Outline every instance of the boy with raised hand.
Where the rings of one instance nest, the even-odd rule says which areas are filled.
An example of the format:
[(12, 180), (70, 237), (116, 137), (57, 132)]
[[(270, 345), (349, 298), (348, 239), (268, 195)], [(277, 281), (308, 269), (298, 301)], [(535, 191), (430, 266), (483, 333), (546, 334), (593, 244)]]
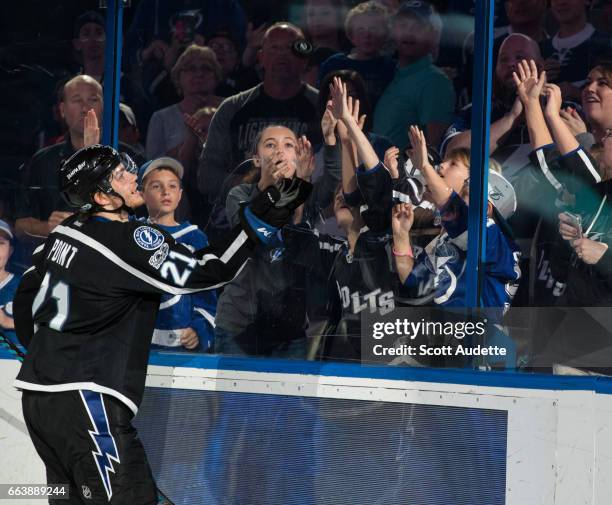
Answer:
[[(448, 169), (439, 174), (427, 161), (427, 149), (424, 135), (418, 127), (412, 126), (408, 132), (413, 150), (413, 162), (424, 176), (431, 199), (441, 213), (443, 230), (415, 259), (411, 248), (409, 233), (413, 222), (412, 207), (404, 203), (394, 206), (392, 221), (394, 240), (393, 249), (396, 267), (401, 281), (408, 287), (428, 280), (433, 276), (436, 293), (434, 301), (437, 305), (465, 307), (468, 214), (469, 196), (467, 181), (458, 192), (450, 182), (454, 174)], [(518, 265), (520, 254), (518, 245), (514, 241), (505, 222), (516, 210), (516, 197), (512, 186), (500, 173), (489, 170), (489, 199), (487, 211), (487, 236), (485, 273), (483, 289), (483, 303), (485, 307), (509, 308), (521, 274)]]
[(377, 1), (367, 1), (358, 4), (348, 12), (345, 22), (345, 29), (347, 37), (351, 42), (353, 48), (348, 54), (338, 53), (325, 60), (320, 67), (318, 80), (320, 84), (324, 77), (331, 72), (338, 70), (354, 70), (360, 74), (365, 83), (371, 107), (373, 108), (387, 86), (394, 77), (396, 64), (390, 57), (381, 54), (388, 37), (389, 18), (387, 9)]
[[(164, 294), (162, 297), (153, 335), (152, 344), (161, 348), (174, 350), (211, 351), (213, 344), (217, 298), (214, 291), (200, 293), (177, 295)], [(180, 223), (176, 221), (175, 212), (180, 202), (183, 190), (181, 181), (184, 174), (184, 166), (178, 161), (169, 157), (162, 157), (145, 163), (139, 170), (139, 184), (148, 213), (148, 222), (155, 224), (170, 234), (177, 242), (182, 244), (192, 251), (201, 249), (209, 245), (206, 234), (187, 221)]]

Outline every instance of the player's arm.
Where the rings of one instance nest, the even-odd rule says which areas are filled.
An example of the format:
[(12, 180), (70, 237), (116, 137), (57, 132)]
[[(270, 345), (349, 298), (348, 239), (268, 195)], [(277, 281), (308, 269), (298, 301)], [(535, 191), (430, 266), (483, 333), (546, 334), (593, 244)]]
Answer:
[(267, 188), (239, 211), (241, 222), (221, 239), (194, 253), (174, 240), (169, 234), (152, 226), (135, 224), (127, 229), (132, 236), (126, 238), (129, 243), (127, 251), (129, 265), (123, 268), (134, 274), (131, 279), (126, 280), (126, 288), (131, 289), (174, 294), (186, 294), (219, 287), (233, 279), (243, 267), (258, 243), (268, 243), (276, 238), (278, 230), (288, 222), (296, 208), (304, 202), (310, 193), (312, 186), (302, 179), (295, 178), (291, 180), (284, 179), (276, 186), (271, 186)]

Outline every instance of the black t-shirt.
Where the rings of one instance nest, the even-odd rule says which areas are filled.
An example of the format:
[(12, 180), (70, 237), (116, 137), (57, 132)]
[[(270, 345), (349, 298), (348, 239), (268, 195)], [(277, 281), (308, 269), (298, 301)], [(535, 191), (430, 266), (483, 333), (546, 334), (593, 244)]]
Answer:
[(320, 143), (321, 139), (320, 125), (317, 110), (311, 99), (303, 92), (291, 98), (284, 100), (278, 100), (270, 97), (263, 92), (263, 87), (259, 87), (259, 92), (255, 98), (244, 105), (233, 117), (230, 125), (231, 139), (234, 151), (241, 153), (242, 159), (246, 159), (251, 151), (253, 143), (258, 133), (269, 125), (281, 125), (290, 128), (297, 136), (306, 135), (313, 145)]
[(560, 76), (553, 82), (569, 82), (579, 87), (583, 84), (590, 70), (603, 58), (610, 58), (612, 54), (612, 48), (610, 36), (594, 29), (591, 25), (587, 25), (584, 30), (570, 37), (559, 39), (558, 34), (540, 44), (543, 59), (553, 58), (561, 63)]

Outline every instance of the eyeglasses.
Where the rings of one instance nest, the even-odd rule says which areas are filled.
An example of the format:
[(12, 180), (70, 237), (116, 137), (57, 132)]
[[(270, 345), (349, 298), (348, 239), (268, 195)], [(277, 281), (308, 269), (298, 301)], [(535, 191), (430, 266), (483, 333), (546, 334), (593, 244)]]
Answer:
[(182, 68), (181, 71), (189, 73), (206, 73), (213, 72), (213, 69), (209, 66), (189, 66)]

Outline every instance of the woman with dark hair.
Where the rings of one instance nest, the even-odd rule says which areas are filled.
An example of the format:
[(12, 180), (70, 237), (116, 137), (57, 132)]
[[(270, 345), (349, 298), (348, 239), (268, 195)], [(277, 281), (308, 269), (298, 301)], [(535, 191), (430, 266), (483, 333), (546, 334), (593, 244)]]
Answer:
[(597, 143), (602, 143), (606, 131), (612, 128), (612, 63), (608, 62), (595, 66), (589, 73), (582, 91), (582, 106), (588, 122)]

